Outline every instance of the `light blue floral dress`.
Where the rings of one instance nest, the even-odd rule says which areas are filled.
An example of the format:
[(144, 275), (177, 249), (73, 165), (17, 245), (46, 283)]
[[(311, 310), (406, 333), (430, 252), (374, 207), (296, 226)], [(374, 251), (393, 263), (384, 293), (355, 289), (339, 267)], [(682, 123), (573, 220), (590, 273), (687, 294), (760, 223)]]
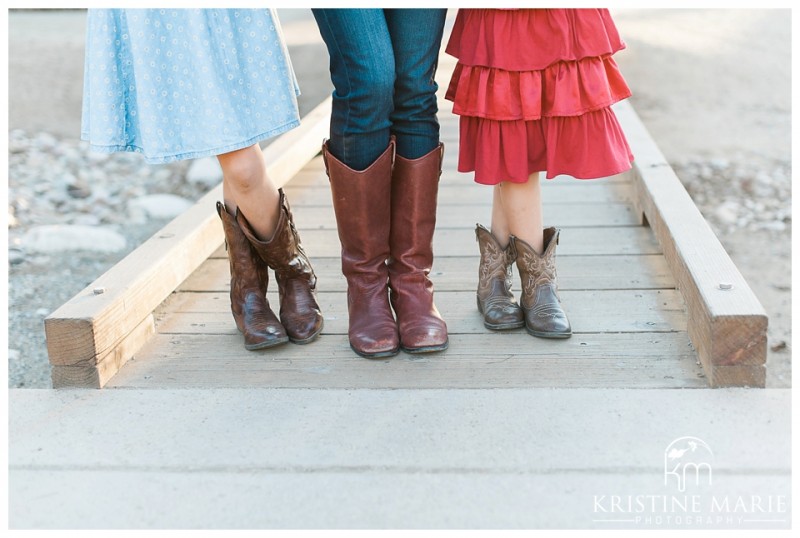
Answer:
[(240, 149), (293, 128), (299, 124), (297, 101), (299, 90), (275, 11), (268, 9), (90, 9), (88, 13), (81, 138), (90, 142), (91, 148), (102, 152), (133, 151), (143, 153), (148, 163), (163, 163), (184, 159), (216, 155)]

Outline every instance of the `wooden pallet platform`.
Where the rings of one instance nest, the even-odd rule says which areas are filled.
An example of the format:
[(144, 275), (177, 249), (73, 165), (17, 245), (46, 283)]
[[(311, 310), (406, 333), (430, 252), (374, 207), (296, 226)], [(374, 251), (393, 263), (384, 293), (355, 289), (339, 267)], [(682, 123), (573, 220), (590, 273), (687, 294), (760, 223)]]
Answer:
[[(153, 239), (172, 242), (166, 247), (143, 246), (145, 254), (134, 253), (45, 320), (55, 385), (127, 388), (236, 387), (328, 388), (472, 388), (545, 387), (688, 388), (715, 386), (765, 386), (766, 315), (627, 102), (615, 107), (638, 160), (632, 171), (615, 177), (583, 182), (565, 177), (543, 182), (545, 224), (562, 227), (558, 264), (562, 301), (573, 325), (574, 337), (563, 342), (533, 338), (523, 330), (498, 333), (485, 330), (475, 306), (478, 254), (474, 231), (476, 221), (489, 225), (491, 188), (474, 184), (469, 175), (456, 173), (458, 120), (443, 101), (441, 119), (446, 155), (440, 186), (433, 273), (437, 304), (450, 329), (450, 348), (445, 352), (414, 357), (403, 353), (389, 360), (366, 360), (355, 355), (348, 346), (345, 281), (340, 271), (339, 246), (327, 179), (320, 155), (315, 156), (326, 121), (324, 103), (290, 145), (280, 141), (267, 148), (268, 159), (279, 160), (288, 146), (303, 154), (291, 159), (292, 167), (275, 171), (287, 192), (302, 239), (318, 275), (319, 300), (325, 316), (325, 328), (319, 340), (304, 346), (290, 344), (261, 352), (246, 352), (230, 314), (228, 265), (213, 204), (219, 193), (207, 195), (177, 229), (172, 223)], [(270, 302), (277, 311), (277, 293), (269, 291)], [(98, 296), (91, 290), (100, 286), (112, 289)], [(731, 290), (720, 290), (719, 283), (731, 283)]]

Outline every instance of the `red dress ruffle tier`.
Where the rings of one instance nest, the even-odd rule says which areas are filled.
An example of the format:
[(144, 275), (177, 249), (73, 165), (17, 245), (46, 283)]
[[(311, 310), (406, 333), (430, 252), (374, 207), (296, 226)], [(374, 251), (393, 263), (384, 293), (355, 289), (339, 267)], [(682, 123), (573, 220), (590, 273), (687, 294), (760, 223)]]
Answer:
[(459, 59), (445, 97), (454, 102), (453, 113), (460, 115), (460, 146), (458, 171), (475, 171), (475, 182), (492, 185), (504, 181), (524, 183), (532, 172), (545, 171), (548, 179), (564, 174), (581, 179), (605, 177), (630, 169), (633, 156), (610, 105), (632, 95), (611, 55), (625, 47), (606, 9), (533, 9), (515, 10), (459, 9), (446, 52)]

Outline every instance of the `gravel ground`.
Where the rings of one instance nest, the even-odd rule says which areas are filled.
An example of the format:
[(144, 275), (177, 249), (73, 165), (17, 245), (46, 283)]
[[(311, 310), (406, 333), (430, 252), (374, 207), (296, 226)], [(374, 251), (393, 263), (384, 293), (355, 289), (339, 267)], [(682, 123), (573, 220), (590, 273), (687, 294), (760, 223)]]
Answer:
[[(643, 10), (621, 10), (615, 17), (630, 48), (619, 58), (622, 70), (634, 90), (633, 104), (702, 212), (766, 308), (770, 317), (768, 387), (791, 386), (791, 192), (789, 68), (780, 61), (789, 55), (789, 27), (780, 13), (754, 14), (737, 11), (670, 11), (668, 18)], [(199, 198), (209, 186), (187, 180), (187, 163), (150, 167), (136, 154), (99, 155), (91, 152), (78, 140), (83, 52), (84, 14), (79, 11), (29, 12), (12, 10), (9, 15), (9, 249), (9, 387), (51, 387), (42, 320), (170, 220), (152, 214), (168, 215)], [(302, 90), (301, 113), (307, 112), (330, 92), (324, 48), (307, 10), (281, 10), (282, 21)], [(715, 32), (691, 32), (692, 25), (703, 29), (711, 19), (726, 28), (745, 20), (767, 26), (758, 30), (759, 46), (782, 54), (770, 53), (769, 77), (753, 77), (760, 82), (741, 80), (739, 64), (760, 67), (762, 56), (735, 51), (727, 61), (723, 56), (704, 59), (691, 48), (709, 47), (709, 43), (691, 43), (697, 34), (713, 40)], [(59, 251), (67, 241), (87, 240), (93, 250)], [(709, 86), (720, 85), (738, 90), (716, 99)], [(735, 34), (751, 44), (755, 40), (737, 27)], [(679, 39), (683, 55), (664, 43)], [(86, 225), (101, 235), (95, 240), (86, 232)], [(679, 77), (693, 77), (688, 89)], [(48, 114), (42, 114), (42, 103), (46, 101)]]
[[(106, 155), (88, 151), (86, 144), (73, 139), (63, 139), (41, 132), (30, 137), (22, 131), (14, 130), (9, 135), (9, 387), (51, 387), (50, 373), (43, 327), (43, 319), (144, 241), (209, 189), (206, 185), (189, 183), (186, 178), (187, 162), (154, 167), (145, 163), (140, 155), (122, 153)], [(84, 239), (90, 239), (81, 250), (62, 250)], [(147, 195), (170, 194), (165, 200)], [(164, 217), (153, 217), (147, 208), (152, 212)], [(93, 232), (104, 232), (96, 237)]]

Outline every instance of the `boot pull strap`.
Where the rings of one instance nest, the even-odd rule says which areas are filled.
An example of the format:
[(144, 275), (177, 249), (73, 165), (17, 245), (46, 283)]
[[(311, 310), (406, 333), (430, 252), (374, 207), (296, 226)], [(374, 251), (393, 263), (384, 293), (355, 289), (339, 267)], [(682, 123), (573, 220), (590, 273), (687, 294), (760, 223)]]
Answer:
[(328, 156), (329, 152), (327, 148), (327, 144), (328, 140), (327, 138), (323, 138), (321, 149), (324, 165), (326, 175), (330, 180), (330, 176), (328, 162)]
[(442, 173), (442, 169), (444, 153), (444, 143), (440, 142), (439, 147), (439, 156), (438, 177), (440, 180)]

